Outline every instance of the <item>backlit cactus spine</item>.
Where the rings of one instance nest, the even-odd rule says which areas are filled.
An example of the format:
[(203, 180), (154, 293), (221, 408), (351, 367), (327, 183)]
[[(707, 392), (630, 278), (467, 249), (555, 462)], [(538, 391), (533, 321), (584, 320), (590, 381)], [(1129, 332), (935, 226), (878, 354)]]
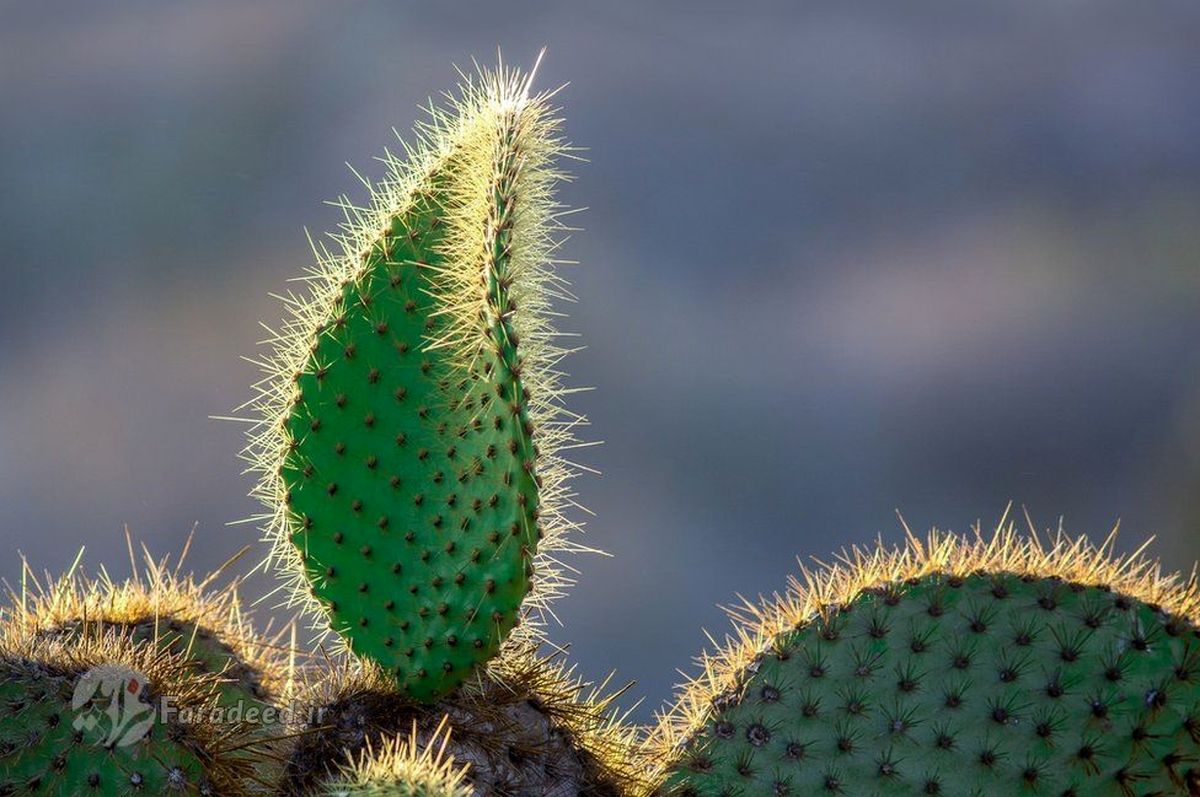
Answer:
[(467, 767), (457, 765), (446, 752), (449, 735), (444, 725), (435, 730), (428, 740), (420, 739), (415, 723), (409, 736), (393, 736), (375, 748), (368, 746), (352, 763), (345, 765), (337, 778), (321, 785), (321, 797), (472, 797), (473, 793), (464, 781)]
[(733, 610), (737, 631), (718, 652), (701, 656), (702, 670), (663, 717), (647, 747), (650, 760), (662, 762), (657, 778), (659, 795), (773, 794), (916, 795), (1044, 794), (1064, 797), (1195, 794), (1200, 787), (1200, 597), (1195, 580), (1161, 575), (1156, 564), (1138, 555), (1114, 557), (1110, 540), (1100, 547), (1059, 533), (1048, 546), (1014, 533), (1010, 525), (989, 538), (931, 534), (925, 541), (911, 537), (902, 549), (851, 550), (834, 566), (802, 574), (782, 597)]
[(550, 93), (532, 93), (530, 76), (503, 67), (467, 80), (445, 109), (433, 107), (405, 161), (386, 155), (387, 178), (370, 188), (366, 208), (340, 202), (346, 213), (334, 255), (319, 245), (307, 295), (286, 297), (290, 317), (271, 339), (258, 398), (252, 403), (258, 422), (246, 453), (261, 478), (255, 492), (265, 505), (274, 563), (287, 577), (294, 598), (321, 627), (332, 627), (347, 648), (388, 672), (402, 692), (417, 700), (434, 700), (464, 681), (474, 668), (496, 655), (505, 639), (557, 595), (567, 579), (555, 556), (578, 545), (568, 540), (571, 466), (560, 455), (584, 419), (563, 409), (560, 361), (566, 353), (550, 323), (552, 300), (570, 298), (553, 259), (562, 231), (553, 188), (564, 176), (555, 164), (571, 149), (561, 141)]
[(201, 579), (181, 570), (191, 544), (191, 537), (173, 567), (167, 558), (154, 559), (145, 549), (140, 568), (130, 547), (132, 574), (126, 581), (114, 581), (104, 569), (94, 576), (84, 571), (81, 551), (70, 571), (57, 578), (48, 573), (39, 579), (25, 563), (21, 590), (9, 590), (7, 605), (2, 608), (5, 628), (11, 633), (22, 633), (34, 639), (60, 640), (69, 645), (73, 640), (110, 633), (175, 655), (192, 673), (216, 676), (219, 702), (230, 707), (242, 702), (244, 708), (254, 708), (257, 716), (284, 693), (293, 668), (294, 651), (289, 651), (280, 634), (266, 636), (255, 630), (243, 608), (236, 579), (218, 587), (216, 583), (228, 569), (224, 567)]

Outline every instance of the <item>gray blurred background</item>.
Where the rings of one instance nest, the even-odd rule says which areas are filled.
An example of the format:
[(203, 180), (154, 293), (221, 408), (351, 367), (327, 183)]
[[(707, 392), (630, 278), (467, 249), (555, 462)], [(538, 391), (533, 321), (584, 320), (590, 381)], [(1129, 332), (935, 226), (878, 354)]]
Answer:
[(543, 86), (563, 83), (569, 135), (590, 152), (564, 199), (589, 208), (570, 247), (580, 304), (570, 311), (589, 348), (569, 363), (576, 384), (599, 387), (573, 401), (605, 444), (584, 457), (604, 474), (578, 484), (595, 515), (588, 541), (615, 556), (579, 558), (579, 587), (559, 605), (554, 640), (569, 645), (584, 674), (638, 679), (639, 719), (664, 700), (702, 641), (701, 628), (725, 630), (718, 603), (781, 587), (797, 556), (827, 556), (842, 545), (901, 537), (897, 508), (915, 530), (993, 523), (1011, 498), (1040, 524), (1104, 535), (1120, 519), (1125, 549), (1157, 532), (1155, 551), (1171, 568), (1189, 568), (1200, 553), (1200, 11), (1196, 2), (803, 3), (637, 2), (378, 5), (261, 0), (254, 3), (7, 3), (0, 15), (0, 576), (18, 578), (20, 550), (39, 568), (67, 567), (78, 545), (126, 575), (122, 524), (160, 553), (172, 552), (197, 523), (196, 567), (211, 567), (257, 536), (253, 527), (226, 525), (255, 511), (237, 457), (243, 429), (214, 419), (249, 397), (259, 320), (278, 321), (281, 308), (269, 297), (311, 260), (302, 229), (329, 230), (339, 214), (319, 200), (363, 191), (343, 162), (378, 176), (374, 156), (417, 117), (419, 103), (455, 82), (451, 65), (505, 58), (528, 65), (544, 44)]

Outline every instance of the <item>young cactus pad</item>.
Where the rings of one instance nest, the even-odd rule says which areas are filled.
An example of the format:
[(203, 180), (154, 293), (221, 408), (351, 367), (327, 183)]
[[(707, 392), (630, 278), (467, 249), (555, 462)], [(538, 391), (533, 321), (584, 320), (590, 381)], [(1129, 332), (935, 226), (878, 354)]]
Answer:
[(1109, 549), (1060, 535), (1048, 549), (1008, 529), (985, 541), (934, 535), (894, 552), (851, 552), (840, 565), (793, 583), (789, 595), (761, 607), (744, 607), (739, 635), (724, 651), (705, 659), (705, 673), (688, 686), (676, 708), (665, 717), (653, 743), (655, 754), (670, 762), (661, 792), (682, 795), (766, 794), (923, 795), (1178, 795), (1197, 792), (1200, 761), (1200, 650), (1195, 583), (1160, 576), (1155, 565), (1140, 558), (1113, 558)]
[(337, 257), (320, 250), (311, 296), (290, 298), (291, 318), (276, 337), (257, 405), (261, 422), (248, 450), (263, 477), (257, 492), (272, 510), (271, 537), (301, 601), (325, 617), (354, 653), (381, 666), (412, 699), (430, 701), (448, 692), (497, 651), (521, 618), (521, 604), (538, 580), (535, 605), (555, 595), (563, 583), (551, 552), (565, 548), (568, 467), (557, 455), (582, 419), (563, 414), (557, 365), (563, 354), (548, 323), (550, 301), (566, 294), (551, 260), (559, 227), (552, 189), (561, 176), (553, 162), (565, 152), (548, 94), (530, 94), (530, 79), (503, 68), (468, 81), (448, 109), (433, 109), (406, 164), (387, 155), (388, 179), (371, 188), (369, 208), (347, 208)]

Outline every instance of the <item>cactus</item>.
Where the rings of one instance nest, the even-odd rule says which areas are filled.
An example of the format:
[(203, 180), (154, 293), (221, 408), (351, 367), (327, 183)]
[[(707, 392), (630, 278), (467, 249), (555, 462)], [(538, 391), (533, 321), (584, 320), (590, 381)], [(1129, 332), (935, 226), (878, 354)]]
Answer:
[(310, 724), (295, 730), (299, 741), (287, 766), (281, 792), (290, 795), (317, 794), (341, 770), (361, 756), (414, 726), (419, 745), (427, 749), (444, 722), (451, 737), (445, 751), (456, 763), (467, 766), (466, 782), (472, 794), (481, 796), (560, 794), (611, 795), (630, 793), (642, 777), (634, 734), (612, 715), (613, 695), (587, 689), (560, 664), (537, 655), (531, 647), (511, 648), (459, 688), (452, 696), (432, 705), (416, 703), (396, 691), (389, 678), (372, 666), (341, 670), (316, 684), (306, 709), (296, 713)]
[[(552, 304), (571, 298), (553, 259), (561, 239), (557, 162), (568, 155), (550, 93), (531, 93), (533, 78), (503, 66), (470, 79), (421, 126), (404, 162), (386, 153), (387, 174), (362, 208), (341, 199), (345, 217), (333, 254), (321, 244), (304, 294), (286, 296), (288, 319), (268, 339), (247, 448), (274, 567), (318, 632), (335, 632), (337, 649), (298, 683), (276, 640), (257, 635), (242, 616), (236, 583), (218, 591), (213, 576), (198, 580), (149, 557), (125, 584), (76, 569), (42, 584), (28, 569), (0, 618), (0, 795), (175, 794), (300, 797), (530, 797), (540, 796), (1040, 794), (1064, 797), (1200, 794), (1200, 590), (1196, 580), (1164, 575), (1140, 550), (1127, 557), (1059, 532), (1047, 546), (1003, 522), (994, 535), (912, 537), (899, 549), (849, 550), (838, 563), (793, 579), (786, 594), (732, 610), (736, 629), (645, 739), (612, 710), (616, 695), (586, 688), (567, 666), (539, 654), (541, 615), (570, 582), (558, 554), (586, 549), (573, 539), (574, 466), (563, 457), (586, 419), (567, 411)], [(229, 706), (269, 706), (288, 700), (288, 729), (228, 720)]]
[(557, 158), (567, 153), (548, 94), (531, 94), (530, 77), (502, 67), (467, 81), (448, 109), (433, 109), (405, 163), (387, 154), (388, 177), (370, 189), (368, 208), (341, 203), (346, 213), (335, 256), (320, 246), (309, 296), (287, 298), (291, 317), (272, 339), (258, 398), (252, 402), (258, 422), (246, 453), (262, 478), (255, 492), (266, 504), (275, 560), (319, 628), (327, 622), (351, 651), (379, 665), (413, 699), (433, 701), (464, 681), (475, 666), (490, 659), (522, 618), (521, 601), (538, 586), (524, 616), (560, 592), (565, 578), (553, 554), (572, 545), (563, 536), (573, 525), (560, 511), (570, 500), (570, 466), (559, 455), (583, 420), (562, 410), (559, 362), (564, 354), (548, 321), (550, 300), (567, 296), (561, 277), (553, 269), (559, 210), (553, 198)]
[(675, 706), (664, 715), (648, 747), (655, 760), (669, 762), (660, 774), (662, 794), (695, 795), (751, 794), (954, 795), (1019, 794), (1085, 795), (1182, 794), (1200, 788), (1200, 638), (1196, 623), (1200, 601), (1195, 582), (1160, 575), (1156, 564), (1140, 556), (1114, 557), (1110, 541), (1098, 547), (1060, 533), (1048, 547), (1002, 526), (992, 538), (964, 539), (933, 533), (923, 542), (911, 536), (902, 550), (849, 551), (837, 565), (792, 581), (787, 594), (759, 605), (745, 603), (734, 612), (738, 631), (721, 651), (703, 657), (704, 673), (687, 685)]
[[(196, 673), (188, 661), (147, 643), (136, 643), (126, 635), (89, 630), (70, 639), (40, 637), (19, 626), (6, 626), (0, 636), (0, 735), (0, 794), (33, 794), (69, 797), (80, 795), (182, 794), (239, 796), (250, 793), (255, 784), (257, 763), (243, 726), (212, 723), (208, 711), (216, 702), (217, 675)], [(161, 700), (170, 696), (175, 713), (163, 713)]]
[(419, 739), (415, 722), (408, 737), (394, 737), (386, 740), (377, 751), (368, 745), (359, 758), (343, 768), (339, 777), (322, 786), (321, 797), (471, 797), (472, 793), (464, 781), (466, 767), (457, 766), (446, 753), (449, 736), (444, 721), (425, 742)]
[(254, 709), (257, 715), (282, 693), (292, 665), (280, 640), (257, 634), (242, 610), (236, 580), (219, 589), (212, 587), (227, 566), (199, 580), (181, 570), (191, 544), (191, 537), (172, 568), (167, 557), (156, 560), (143, 548), (143, 565), (139, 569), (130, 545), (132, 577), (124, 582), (114, 582), (103, 569), (96, 577), (85, 574), (81, 567), (82, 551), (70, 570), (58, 579), (46, 573), (43, 584), (26, 565), (21, 591), (8, 590), (7, 625), (38, 637), (72, 640), (109, 631), (137, 642), (147, 642), (174, 655), (194, 673), (216, 675), (219, 704)]

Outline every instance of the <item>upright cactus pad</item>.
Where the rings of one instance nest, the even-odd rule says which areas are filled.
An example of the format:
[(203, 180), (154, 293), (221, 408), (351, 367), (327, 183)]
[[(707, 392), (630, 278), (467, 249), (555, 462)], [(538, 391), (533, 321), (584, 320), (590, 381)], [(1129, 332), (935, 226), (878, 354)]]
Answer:
[(467, 767), (458, 765), (446, 753), (449, 736), (445, 725), (435, 730), (427, 741), (420, 738), (415, 722), (409, 736), (396, 736), (386, 740), (376, 750), (369, 746), (353, 764), (344, 767), (341, 776), (322, 785), (321, 797), (472, 797), (473, 792), (464, 781)]
[[(216, 698), (217, 676), (195, 674), (187, 662), (147, 643), (138, 643), (111, 631), (101, 634), (88, 632), (72, 640), (32, 637), (16, 627), (5, 627), (0, 645), (0, 782), (0, 794), (63, 797), (135, 795), (223, 795), (234, 797), (250, 793), (256, 781), (255, 761), (242, 726), (213, 724), (208, 717)], [(163, 698), (169, 698), (173, 713), (163, 714)]]
[(354, 653), (381, 666), (415, 700), (434, 700), (462, 682), (475, 666), (493, 657), (521, 618), (521, 602), (537, 587), (534, 607), (558, 593), (563, 578), (551, 554), (565, 546), (568, 467), (557, 455), (582, 419), (562, 413), (557, 365), (563, 354), (548, 323), (550, 301), (565, 294), (551, 266), (557, 226), (552, 187), (561, 176), (552, 162), (565, 151), (547, 95), (531, 95), (529, 79), (503, 68), (467, 83), (447, 111), (434, 109), (405, 165), (388, 155), (389, 177), (372, 189), (369, 208), (347, 208), (337, 257), (322, 251), (311, 297), (289, 299), (292, 317), (277, 336), (256, 407), (261, 421), (248, 450), (263, 478), (257, 492), (271, 509), (271, 536), (299, 599), (325, 619)]
[(851, 553), (841, 565), (794, 582), (788, 595), (763, 607), (746, 607), (738, 637), (724, 651), (705, 659), (705, 674), (692, 683), (658, 730), (652, 753), (669, 763), (660, 792), (681, 795), (771, 794), (918, 795), (1183, 795), (1200, 788), (1200, 640), (1196, 584), (1159, 576), (1156, 566), (1140, 558), (1116, 559), (1082, 539), (1058, 538), (1049, 550), (1006, 529), (989, 541), (937, 536), (897, 552)]

